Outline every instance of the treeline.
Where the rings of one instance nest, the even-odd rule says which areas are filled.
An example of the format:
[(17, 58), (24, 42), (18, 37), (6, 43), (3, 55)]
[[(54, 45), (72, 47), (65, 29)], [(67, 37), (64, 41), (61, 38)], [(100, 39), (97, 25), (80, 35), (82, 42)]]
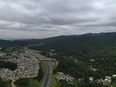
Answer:
[(30, 44), (24, 40), (16, 40), (12, 41), (8, 40), (0, 40), (0, 47), (4, 47), (17, 46), (26, 46)]
[(30, 84), (31, 79), (27, 78), (19, 78), (18, 80), (13, 83), (17, 86), (15, 87), (29, 87), (29, 82)]
[(14, 51), (19, 51), (19, 53), (21, 49), (22, 50), (24, 51), (24, 48), (21, 46), (15, 46), (11, 47), (2, 47), (1, 51), (3, 52), (7, 52), (8, 53)]
[(107, 85), (103, 85), (103, 83), (84, 83), (82, 82), (80, 83), (76, 81), (75, 80), (75, 84), (69, 84), (67, 81), (61, 80), (57, 83), (57, 87), (111, 87)]
[(17, 63), (14, 63), (2, 61), (0, 59), (0, 68), (7, 68), (11, 70), (13, 70), (17, 69)]
[(0, 79), (0, 87), (10, 87), (11, 85), (11, 80), (7, 80), (5, 81), (1, 79), (1, 76)]
[(36, 50), (49, 51), (51, 50), (49, 49), (55, 49), (56, 52), (62, 52), (62, 53), (67, 55), (70, 56), (75, 55), (82, 56), (84, 53), (84, 55), (86, 54), (90, 54), (88, 55), (94, 54), (94, 53), (99, 51), (100, 50), (108, 49), (109, 47), (113, 47), (113, 50), (116, 45), (116, 33), (107, 33), (105, 34), (100, 34), (96, 35), (92, 34), (78, 35), (80, 36), (76, 35), (78, 36), (74, 35), (76, 36), (62, 36), (51, 38), (46, 39), (44, 40), (40, 40), (43, 41), (43, 45), (37, 46), (35, 46), (29, 47)]
[(42, 72), (41, 66), (38, 73), (38, 76), (34, 78), (36, 79), (40, 82), (42, 79), (44, 75), (43, 70)]

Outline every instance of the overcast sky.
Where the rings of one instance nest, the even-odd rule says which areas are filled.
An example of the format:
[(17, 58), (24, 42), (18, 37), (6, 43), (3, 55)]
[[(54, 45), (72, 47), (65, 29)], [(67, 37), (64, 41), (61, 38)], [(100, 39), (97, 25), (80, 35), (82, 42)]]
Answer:
[(17, 39), (39, 38), (43, 38), (56, 36), (61, 35), (76, 35), (88, 33), (92, 33), (109, 32), (116, 32), (116, 1), (114, 0), (0, 0), (0, 38), (14, 39), (18, 38)]

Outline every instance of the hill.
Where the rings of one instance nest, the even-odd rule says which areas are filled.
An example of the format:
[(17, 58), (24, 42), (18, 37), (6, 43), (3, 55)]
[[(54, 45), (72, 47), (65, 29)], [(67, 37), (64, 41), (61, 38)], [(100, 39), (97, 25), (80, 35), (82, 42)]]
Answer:
[(69, 56), (76, 55), (80, 56), (86, 54), (90, 54), (94, 53), (98, 51), (109, 49), (112, 50), (110, 49), (114, 50), (116, 45), (116, 33), (102, 33), (98, 34), (90, 34), (78, 35), (66, 36), (62, 36), (50, 38), (39, 40), (39, 41), (44, 44), (40, 46), (36, 46), (30, 47), (37, 50), (48, 51), (49, 53), (50, 49), (55, 49), (56, 52), (61, 52)]
[[(116, 62), (115, 64), (116, 58), (116, 33), (107, 33), (93, 34), (89, 33), (89, 34), (80, 35), (62, 36), (50, 38), (39, 40), (43, 44), (36, 46), (31, 46), (30, 48), (37, 50), (41, 50), (42, 51), (41, 53), (46, 56), (55, 58), (59, 62), (58, 66), (54, 71), (54, 73), (59, 72), (64, 72), (65, 74), (69, 74), (77, 79), (79, 78), (83, 78), (83, 75), (85, 75), (84, 78), (85, 85), (89, 84), (88, 83), (88, 78), (92, 76), (94, 77), (94, 80), (103, 78), (104, 80), (105, 78), (105, 76), (113, 76), (111, 75), (115, 74), (116, 68)], [(78, 86), (81, 87), (83, 86)], [(99, 86), (102, 87), (104, 86)], [(56, 55), (53, 55), (54, 54)], [(94, 71), (95, 70), (97, 71)]]
[(0, 47), (4, 47), (13, 46), (25, 46), (30, 44), (24, 40), (13, 40), (15, 41), (7, 40), (0, 40)]

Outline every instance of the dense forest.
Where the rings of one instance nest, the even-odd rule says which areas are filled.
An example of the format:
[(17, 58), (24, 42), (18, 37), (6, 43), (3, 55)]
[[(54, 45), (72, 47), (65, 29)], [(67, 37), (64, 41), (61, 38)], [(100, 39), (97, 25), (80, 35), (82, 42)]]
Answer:
[[(13, 46), (26, 46), (32, 44), (30, 45), (35, 44), (40, 44), (40, 43), (44, 44), (44, 48), (42, 49), (51, 48), (57, 48), (62, 46), (63, 47), (64, 51), (68, 49), (68, 48), (65, 46), (69, 46), (69, 48), (74, 48), (75, 46), (78, 47), (76, 46), (82, 47), (84, 43), (85, 44), (86, 42), (87, 47), (91, 46), (92, 47), (97, 47), (99, 43), (99, 45), (101, 45), (100, 47), (104, 46), (102, 47), (104, 47), (108, 45), (115, 44), (116, 40), (116, 33), (102, 33), (98, 34), (100, 33), (96, 34), (89, 33), (87, 34), (80, 35), (76, 35), (62, 36), (64, 35), (55, 37), (43, 39), (26, 39), (22, 40), (24, 39), (20, 40), (2, 40), (1, 38), (0, 43), (0, 47)], [(67, 49), (64, 49), (66, 47)], [(64, 42), (64, 46), (63, 44)], [(99, 50), (99, 47), (98, 48)], [(59, 49), (60, 51), (60, 48)]]
[(1, 79), (1, 76), (0, 79), (0, 87), (10, 87), (11, 85), (11, 80), (7, 80), (5, 81)]
[[(86, 84), (84, 85), (87, 85), (89, 80), (87, 79), (91, 76), (93, 76), (95, 81), (95, 79), (98, 79), (105, 78), (105, 76), (111, 76), (114, 74), (116, 74), (116, 53), (116, 33), (102, 33), (100, 34), (86, 34), (82, 35), (62, 36), (51, 38), (46, 39), (41, 42), (42, 44), (38, 46), (32, 46), (30, 47), (31, 49), (40, 50), (42, 51), (42, 54), (48, 57), (52, 57), (58, 60), (59, 61), (59, 65), (58, 66), (54, 71), (54, 73), (58, 72), (59, 71), (66, 73), (64, 74), (69, 74), (77, 79), (79, 78), (83, 78), (84, 75), (84, 81)], [(97, 70), (96, 71), (92, 70), (93, 68)], [(57, 55), (50, 55), (51, 53)], [(91, 85), (93, 85), (92, 83)], [(102, 85), (101, 87), (103, 87)]]
[(13, 70), (17, 69), (17, 63), (14, 63), (2, 61), (0, 59), (0, 68), (7, 68), (11, 70)]
[(26, 46), (30, 44), (24, 40), (13, 40), (15, 41), (7, 40), (0, 40), (0, 47), (4, 47), (17, 46)]

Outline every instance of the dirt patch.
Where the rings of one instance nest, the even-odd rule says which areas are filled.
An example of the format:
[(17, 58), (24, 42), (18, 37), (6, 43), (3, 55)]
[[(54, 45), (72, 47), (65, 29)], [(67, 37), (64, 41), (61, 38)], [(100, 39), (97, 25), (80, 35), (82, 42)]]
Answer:
[(55, 65), (55, 63), (51, 63), (54, 65)]

